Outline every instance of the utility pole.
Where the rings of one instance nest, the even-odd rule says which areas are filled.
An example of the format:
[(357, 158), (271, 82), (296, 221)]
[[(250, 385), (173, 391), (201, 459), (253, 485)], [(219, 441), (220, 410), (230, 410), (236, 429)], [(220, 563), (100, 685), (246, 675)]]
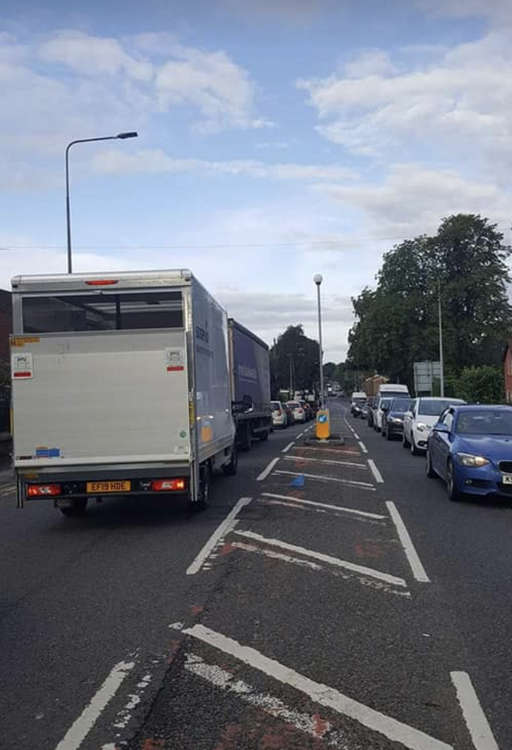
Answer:
[(324, 388), (323, 365), (322, 327), (321, 314), (321, 305), (320, 288), (323, 278), (321, 274), (315, 274), (313, 279), (317, 289), (317, 299), (318, 321), (319, 347), (319, 364), (320, 386), (320, 408), (324, 408)]
[(440, 396), (444, 398), (444, 364), (443, 341), (442, 318), (441, 293), (440, 281), (438, 278), (438, 307), (439, 329), (439, 348), (440, 370)]

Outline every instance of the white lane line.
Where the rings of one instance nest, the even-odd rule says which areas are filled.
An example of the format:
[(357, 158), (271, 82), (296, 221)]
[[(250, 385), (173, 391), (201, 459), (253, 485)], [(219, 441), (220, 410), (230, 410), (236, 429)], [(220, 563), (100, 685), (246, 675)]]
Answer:
[(358, 441), (358, 444), (363, 453), (366, 454), (368, 453), (368, 451), (365, 445), (362, 441)]
[(298, 439), (302, 437), (304, 433), (305, 432), (303, 432), (299, 433), (296, 437), (296, 439)]
[(292, 441), (284, 448), (283, 448), (281, 452), (284, 453), (285, 453), (294, 445), (294, 441)]
[(390, 501), (386, 501), (386, 505), (397, 530), (399, 538), (411, 568), (414, 578), (420, 582), (431, 582), (420, 560), (410, 536), (394, 502)]
[(380, 571), (343, 560), (331, 556), (282, 541), (277, 539), (267, 538), (254, 532), (246, 531), (234, 530), (235, 534), (272, 546), (284, 549), (331, 565), (349, 570), (353, 572), (378, 579), (390, 584), (399, 586), (406, 587), (406, 583), (404, 579)]
[(275, 457), (277, 458), (272, 459), (264, 470), (258, 475), (257, 480), (258, 481), (263, 481), (271, 472), (279, 460), (279, 457)]
[(236, 516), (242, 508), (250, 503), (252, 498), (248, 497), (240, 498), (221, 524), (217, 528), (186, 570), (187, 575), (197, 574), (209, 556), (223, 537), (233, 529), (238, 522)]
[(368, 467), (364, 464), (358, 463), (353, 462), (341, 461), (329, 459), (324, 459), (306, 456), (297, 455), (289, 455), (284, 458), (291, 460), (297, 460), (315, 462), (327, 464), (344, 466), (357, 468), (361, 468), (365, 469)]
[(382, 483), (385, 481), (384, 480), (373, 459), (368, 459), (368, 465), (377, 483)]
[(349, 717), (369, 729), (382, 735), (391, 741), (400, 743), (411, 750), (453, 750), (452, 746), (447, 744), (359, 702), (324, 684), (316, 682), (287, 666), (267, 657), (252, 647), (244, 646), (237, 641), (197, 623), (196, 625), (181, 631), (235, 658), (285, 685), (290, 686), (307, 696), (315, 703), (330, 709), (341, 715)]
[(341, 732), (335, 732), (329, 722), (316, 716), (294, 710), (278, 698), (267, 693), (258, 692), (253, 686), (239, 679), (219, 666), (205, 662), (200, 656), (188, 652), (185, 658), (185, 670), (205, 680), (224, 691), (234, 694), (240, 699), (272, 716), (292, 725), (297, 729), (317, 739), (321, 739), (328, 735), (326, 739), (328, 744), (338, 748), (345, 747), (344, 736)]
[(341, 506), (337, 506), (330, 504), (321, 503), (298, 498), (291, 496), (287, 496), (270, 493), (262, 493), (262, 496), (272, 498), (286, 500), (301, 504), (333, 510), (346, 512), (348, 513), (379, 520), (384, 519), (385, 515), (375, 514), (370, 512), (366, 512)]
[(459, 671), (455, 671), (450, 673), (451, 678), (456, 690), (459, 703), (474, 746), (478, 750), (499, 750), (498, 746), (486, 717), (470, 679), (469, 675), (465, 672)]
[(135, 662), (126, 662), (122, 661), (115, 665), (97, 692), (70, 728), (66, 734), (56, 747), (55, 750), (78, 750), (83, 741), (93, 727), (103, 711), (109, 702), (114, 696), (125, 678), (135, 665)]
[(276, 470), (275, 474), (297, 476), (324, 481), (332, 481), (343, 484), (358, 487), (370, 491), (375, 491), (375, 487), (371, 484), (354, 480), (350, 480), (324, 475), (316, 475), (299, 472), (295, 472), (284, 470)]
[(355, 430), (354, 432), (353, 430), (353, 436), (357, 439), (355, 440), (359, 440), (360, 438), (360, 437)]

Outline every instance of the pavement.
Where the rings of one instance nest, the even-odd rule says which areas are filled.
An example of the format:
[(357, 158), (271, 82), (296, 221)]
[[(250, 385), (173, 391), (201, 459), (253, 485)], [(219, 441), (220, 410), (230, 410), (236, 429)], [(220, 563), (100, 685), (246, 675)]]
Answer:
[(450, 503), (441, 482), (425, 478), (423, 457), (414, 457), (397, 442), (386, 442), (363, 422), (347, 417), (346, 401), (330, 403), (333, 429), (346, 437), (344, 446), (306, 446), (310, 425), (287, 428), (241, 456), (237, 477), (216, 479), (210, 509), (191, 516), (183, 505), (114, 500), (94, 506), (84, 519), (66, 519), (44, 501), (17, 511), (10, 472), (0, 474), (0, 511), (3, 557), (0, 610), (2, 748), (139, 750), (271, 750), (275, 748), (368, 750), (406, 747), (421, 750), (490, 750), (512, 748), (510, 635), (511, 630), (510, 573), (512, 559), (510, 503)]

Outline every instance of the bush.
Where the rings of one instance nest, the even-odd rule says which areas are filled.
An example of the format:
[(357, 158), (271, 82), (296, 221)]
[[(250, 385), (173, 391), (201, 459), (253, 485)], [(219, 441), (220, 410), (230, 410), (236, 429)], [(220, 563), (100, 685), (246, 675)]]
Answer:
[(465, 400), (469, 403), (502, 403), (504, 400), (504, 381), (502, 369), (498, 367), (486, 366), (464, 368), (460, 376), (457, 380), (456, 394), (449, 394), (456, 396)]

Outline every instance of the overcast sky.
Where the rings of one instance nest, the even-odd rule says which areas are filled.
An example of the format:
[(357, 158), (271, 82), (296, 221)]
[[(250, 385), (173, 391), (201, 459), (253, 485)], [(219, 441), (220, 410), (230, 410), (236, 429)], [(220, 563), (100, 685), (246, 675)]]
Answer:
[(64, 147), (71, 140), (138, 129), (139, 139), (80, 145), (71, 152), (74, 265), (75, 271), (189, 267), (234, 316), (270, 343), (288, 324), (304, 323), (307, 334), (316, 337), (314, 273), (323, 273), (326, 359), (344, 360), (352, 316), (350, 298), (373, 281), (383, 253), (400, 240), (435, 230), (442, 217), (458, 211), (482, 213), (507, 230), (510, 224), (512, 155), (512, 3), (508, 0), (161, 0), (76, 3), (2, 0), (0, 39), (0, 191), (0, 285), (7, 288), (15, 273), (65, 272)]

